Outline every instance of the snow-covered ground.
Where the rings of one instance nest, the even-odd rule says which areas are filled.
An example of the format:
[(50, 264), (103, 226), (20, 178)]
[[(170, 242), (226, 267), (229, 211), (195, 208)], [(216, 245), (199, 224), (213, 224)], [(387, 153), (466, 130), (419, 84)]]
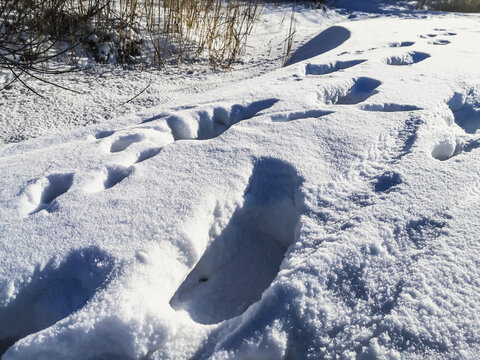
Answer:
[(480, 73), (480, 16), (413, 12), (407, 7), (382, 12), (375, 5), (349, 15), (327, 16), (335, 24), (327, 28), (319, 20), (316, 35), (296, 48), (285, 68), (270, 68), (263, 75), (221, 79), (217, 85), (193, 88), (178, 95), (170, 87), (164, 104), (107, 122), (0, 147), (0, 350), (5, 352), (2, 359), (252, 359), (477, 359), (480, 355), (480, 224), (476, 215), (480, 210)]

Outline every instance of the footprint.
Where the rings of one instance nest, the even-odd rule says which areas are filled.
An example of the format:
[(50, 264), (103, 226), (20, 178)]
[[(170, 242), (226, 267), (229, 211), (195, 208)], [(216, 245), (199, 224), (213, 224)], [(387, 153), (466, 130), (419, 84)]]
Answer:
[(420, 52), (412, 51), (399, 56), (393, 56), (386, 59), (383, 61), (388, 65), (400, 66), (407, 65), (412, 65), (412, 64), (420, 62), (430, 57), (430, 55), (426, 53)]
[(351, 201), (356, 205), (360, 207), (364, 207), (369, 206), (374, 204), (374, 201), (369, 194), (361, 192), (354, 192), (347, 198)]
[(403, 128), (399, 131), (396, 137), (398, 141), (399, 145), (398, 151), (397, 155), (392, 159), (399, 160), (410, 153), (418, 137), (418, 133), (420, 126), (424, 124), (424, 121), (420, 117), (414, 116), (416, 117), (411, 117), (405, 121)]
[(20, 339), (49, 327), (58, 321), (72, 314), (84, 306), (98, 290), (106, 286), (115, 265), (115, 260), (108, 254), (94, 246), (83, 249), (72, 251), (60, 265), (53, 257), (44, 267), (37, 266), (27, 283), (20, 284), (18, 293), (7, 305), (0, 308), (0, 358), (8, 348)]
[[(418, 219), (414, 219), (409, 221), (404, 228), (399, 234), (404, 233), (409, 241), (411, 241), (418, 249), (422, 249), (440, 236), (447, 234), (446, 228), (448, 224), (444, 219), (436, 219), (423, 216)], [(448, 220), (448, 215), (444, 217)]]
[(473, 139), (463, 144), (463, 145), (461, 149), (462, 152), (470, 152), (476, 149), (480, 148), (480, 139)]
[(351, 36), (351, 32), (347, 29), (341, 26), (332, 26), (321, 33), (311, 40), (306, 43), (295, 51), (287, 61), (285, 65), (291, 65), (314, 57), (327, 52), (338, 47), (348, 40)]
[(316, 110), (309, 110), (305, 111), (299, 112), (294, 112), (286, 114), (285, 113), (273, 115), (272, 117), (272, 121), (275, 122), (285, 122), (298, 120), (310, 118), (319, 118), (333, 113), (332, 111)]
[(104, 188), (105, 190), (111, 188), (119, 183), (129, 176), (134, 172), (134, 168), (132, 167), (127, 168), (120, 166), (117, 166), (113, 167), (108, 167), (107, 170), (107, 177), (105, 181), (104, 182)]
[(86, 192), (91, 193), (95, 193), (112, 188), (113, 187), (132, 174), (136, 169), (132, 166), (127, 168), (119, 165), (115, 166), (110, 166), (106, 167), (104, 171), (100, 172), (95, 176), (94, 180), (87, 185), (83, 188)]
[(480, 148), (480, 139), (473, 139), (463, 143), (451, 142), (444, 140), (435, 145), (432, 151), (432, 156), (436, 159), (441, 161), (445, 161), (457, 156), (463, 153), (468, 153), (476, 149)]
[(305, 71), (306, 75), (324, 75), (355, 66), (366, 61), (367, 60), (352, 60), (348, 61), (337, 61), (333, 63), (323, 64), (319, 65), (315, 64), (307, 64), (305, 67)]
[(136, 163), (139, 163), (151, 158), (157, 155), (163, 149), (161, 148), (151, 148), (141, 152), (137, 159)]
[(345, 304), (352, 308), (355, 308), (359, 301), (369, 302), (369, 288), (367, 283), (365, 280), (365, 265), (356, 263), (351, 261), (351, 257), (346, 256), (342, 259), (341, 263), (331, 269), (327, 276), (328, 280), (325, 285), (328, 290), (334, 293), (345, 302)]
[(171, 299), (170, 304), (174, 310), (186, 310), (193, 320), (202, 324), (214, 324), (240, 315), (252, 304), (260, 299), (264, 290), (268, 288), (278, 273), (280, 265), (289, 246), (295, 242), (295, 228), (299, 218), (299, 213), (296, 207), (296, 195), (302, 182), (293, 167), (279, 160), (267, 158), (261, 160), (255, 165), (245, 193), (243, 206), (235, 211), (230, 221), (218, 237), (212, 240), (204, 254)]
[(416, 111), (421, 110), (423, 109), (416, 106), (410, 105), (404, 105), (392, 103), (385, 103), (383, 104), (365, 104), (360, 106), (360, 109), (365, 111), (380, 112), (399, 112)]
[(392, 47), (409, 47), (414, 45), (416, 43), (412, 41), (405, 41), (403, 42), (397, 42), (391, 43), (387, 46)]
[[(354, 80), (353, 85), (349, 88), (333, 95), (327, 102), (334, 104), (342, 104), (346, 105), (357, 104), (362, 102), (379, 92), (375, 89), (382, 84), (381, 82), (375, 79), (366, 77), (361, 77)], [(327, 98), (329, 97), (327, 94)]]
[(96, 133), (95, 137), (96, 139), (100, 139), (108, 137), (114, 134), (114, 131), (101, 131), (97, 133)]
[(454, 115), (455, 123), (463, 129), (467, 134), (475, 134), (480, 127), (480, 91), (471, 88), (466, 94), (458, 92), (454, 94), (447, 104)]
[(433, 38), (438, 36), (438, 34), (428, 34), (424, 35), (420, 35), (420, 38)]
[(388, 193), (394, 187), (401, 184), (403, 182), (399, 173), (388, 171), (381, 175), (377, 177), (377, 178), (373, 184), (374, 190), (376, 193), (384, 192)]
[(171, 130), (175, 141), (182, 140), (192, 140), (190, 139), (204, 140), (211, 139), (219, 136), (233, 125), (241, 121), (247, 120), (256, 116), (262, 111), (272, 107), (279, 99), (266, 99), (264, 100), (256, 101), (246, 106), (239, 105), (227, 106), (218, 106), (212, 109), (200, 110), (190, 110), (176, 113), (170, 116), (166, 119), (167, 123)]
[(32, 215), (44, 209), (50, 212), (54, 210), (51, 205), (55, 199), (69, 190), (72, 185), (74, 176), (72, 172), (65, 174), (54, 174), (38, 179), (26, 187), (20, 200), (19, 207), (19, 212), (24, 215)]
[(447, 45), (451, 43), (449, 40), (441, 39), (436, 40), (431, 42), (429, 42), (429, 44), (434, 45)]
[(110, 148), (110, 152), (113, 153), (124, 151), (126, 149), (131, 145), (134, 143), (142, 141), (145, 138), (139, 134), (128, 134), (130, 135), (121, 136), (117, 139), (113, 141)]

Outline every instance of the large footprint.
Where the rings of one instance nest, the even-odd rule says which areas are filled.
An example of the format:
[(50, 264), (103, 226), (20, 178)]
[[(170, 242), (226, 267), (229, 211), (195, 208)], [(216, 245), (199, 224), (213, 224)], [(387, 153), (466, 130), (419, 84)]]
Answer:
[(345, 86), (334, 89), (327, 89), (324, 94), (319, 94), (319, 100), (323, 101), (326, 104), (341, 104), (346, 105), (359, 104), (379, 92), (375, 89), (381, 85), (381, 81), (368, 77), (362, 77), (353, 79), (353, 85), (351, 82)]
[(290, 165), (275, 159), (263, 159), (255, 165), (247, 188), (245, 192), (243, 206), (236, 210), (227, 226), (217, 238), (213, 240), (201, 258), (171, 299), (170, 304), (175, 310), (186, 310), (194, 321), (204, 324), (214, 324), (241, 314), (253, 303), (259, 300), (263, 292), (270, 284), (278, 272), (281, 263), (288, 248), (295, 240), (295, 227), (299, 217), (295, 198), (302, 181)]
[(388, 65), (399, 66), (411, 65), (422, 61), (430, 57), (430, 55), (426, 53), (414, 51), (411, 51), (399, 56), (392, 56), (385, 59), (384, 58), (384, 63)]

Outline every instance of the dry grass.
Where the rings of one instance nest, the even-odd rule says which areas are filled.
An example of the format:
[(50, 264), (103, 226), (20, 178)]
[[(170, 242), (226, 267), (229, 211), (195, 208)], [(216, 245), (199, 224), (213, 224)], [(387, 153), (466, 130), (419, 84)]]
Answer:
[(246, 39), (259, 15), (261, 10), (256, 0), (0, 0), (0, 56), (11, 55), (13, 60), (27, 55), (25, 43), (29, 43), (28, 55), (38, 60), (43, 58), (45, 48), (54, 53), (53, 49), (63, 54), (66, 47), (70, 47), (68, 59), (73, 62), (81, 56), (88, 55), (95, 58), (96, 62), (137, 63), (160, 66), (168, 61), (179, 64), (186, 60), (208, 59), (214, 67), (228, 67), (240, 56), (244, 48)]
[(246, 38), (250, 33), (255, 22), (260, 14), (261, 10), (257, 1), (241, 0), (146, 0), (144, 4), (148, 31), (152, 38), (155, 49), (156, 61), (164, 62), (173, 56), (179, 64), (186, 59), (207, 57), (212, 65), (216, 67), (228, 67), (238, 58), (244, 49)]

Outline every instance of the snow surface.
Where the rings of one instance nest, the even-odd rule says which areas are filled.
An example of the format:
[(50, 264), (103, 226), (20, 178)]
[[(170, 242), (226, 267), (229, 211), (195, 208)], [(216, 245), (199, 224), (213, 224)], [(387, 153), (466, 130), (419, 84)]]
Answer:
[(480, 136), (480, 79), (478, 71), (480, 15), (417, 13), (405, 11), (384, 16), (358, 15), (321, 32), (295, 50), (287, 66), (252, 78), (182, 97), (184, 104), (152, 108), (111, 122), (0, 147), (0, 348), (5, 359), (304, 359), (308, 358), (375, 359), (477, 359), (480, 354), (480, 242), (480, 225), (475, 214), (480, 211)]

